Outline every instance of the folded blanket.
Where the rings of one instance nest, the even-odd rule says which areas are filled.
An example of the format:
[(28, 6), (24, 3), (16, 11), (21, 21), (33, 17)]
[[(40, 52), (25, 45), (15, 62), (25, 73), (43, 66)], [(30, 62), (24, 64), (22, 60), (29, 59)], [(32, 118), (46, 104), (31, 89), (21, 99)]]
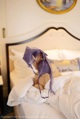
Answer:
[[(33, 86), (33, 78), (31, 77), (27, 77), (21, 80), (22, 79), (20, 79), (17, 85), (14, 86), (11, 91), (8, 97), (8, 100), (7, 105), (11, 106), (15, 106), (20, 104), (25, 101), (27, 101), (33, 103), (42, 103), (46, 101), (46, 99), (41, 98), (41, 96), (39, 90)], [(48, 94), (48, 90), (43, 90), (42, 93), (43, 96), (47, 96)]]

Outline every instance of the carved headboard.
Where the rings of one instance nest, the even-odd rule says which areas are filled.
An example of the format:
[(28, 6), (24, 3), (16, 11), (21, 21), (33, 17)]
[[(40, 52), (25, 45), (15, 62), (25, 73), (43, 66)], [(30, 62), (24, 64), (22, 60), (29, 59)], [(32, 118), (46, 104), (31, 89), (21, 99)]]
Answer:
[[(65, 29), (66, 28), (60, 27), (56, 28), (54, 27), (50, 27), (46, 29), (35, 36), (28, 39), (24, 39), (24, 38), (23, 36), (22, 41), (14, 43), (7, 43), (6, 45), (6, 49), (7, 65), (7, 73), (8, 79), (7, 77), (8, 81), (8, 93), (10, 90), (10, 65), (9, 61), (10, 49), (15, 49), (19, 51), (23, 51), (24, 52), (26, 46), (35, 47), (39, 48), (43, 50), (58, 49), (63, 49), (76, 50), (80, 50), (80, 39), (76, 37)], [(15, 39), (19, 41), (19, 38), (17, 38)]]

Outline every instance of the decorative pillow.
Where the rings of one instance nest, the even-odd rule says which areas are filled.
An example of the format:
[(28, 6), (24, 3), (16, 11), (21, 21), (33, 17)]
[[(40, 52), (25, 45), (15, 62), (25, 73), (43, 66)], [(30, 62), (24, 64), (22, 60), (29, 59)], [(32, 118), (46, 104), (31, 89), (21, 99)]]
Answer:
[(80, 58), (76, 58), (78, 59), (68, 60), (63, 60), (57, 61), (59, 60), (54, 60), (53, 63), (55, 64), (59, 71), (60, 72), (73, 71), (79, 71), (80, 69), (80, 64), (79, 66)]
[(78, 58), (78, 59), (79, 71), (80, 69), (80, 58)]
[(50, 63), (52, 70), (53, 77), (56, 77), (61, 76), (60, 72), (59, 71), (54, 63)]
[(17, 56), (10, 56), (10, 59), (13, 61), (14, 65), (14, 71), (15, 71), (18, 78), (25, 78), (27, 76), (34, 76), (34, 74), (31, 68), (29, 67), (28, 66), (25, 61), (21, 58)]

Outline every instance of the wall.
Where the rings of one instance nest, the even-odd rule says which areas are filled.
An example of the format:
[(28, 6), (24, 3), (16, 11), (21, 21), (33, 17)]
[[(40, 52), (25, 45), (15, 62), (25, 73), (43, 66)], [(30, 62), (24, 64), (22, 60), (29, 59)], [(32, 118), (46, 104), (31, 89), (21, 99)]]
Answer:
[(13, 37), (18, 36), (32, 32), (38, 28), (43, 27), (48, 25), (49, 26), (62, 26), (67, 28), (67, 29), (78, 37), (80, 37), (79, 32), (80, 34), (80, 13), (77, 11), (80, 11), (80, 0), (77, 0), (77, 3), (75, 7), (70, 11), (64, 14), (57, 15), (55, 14), (49, 13), (44, 10), (37, 4), (36, 0), (6, 0), (6, 4), (7, 8), (6, 12), (7, 16), (7, 37)]
[[(4, 90), (6, 91), (7, 84), (6, 73), (6, 64), (5, 43), (19, 42), (16, 40), (18, 36), (18, 39), (19, 41), (23, 39), (20, 37), (24, 36), (24, 40), (26, 37), (26, 39), (34, 36), (39, 33), (46, 28), (50, 26), (60, 27), (58, 26), (64, 27), (71, 32), (71, 33), (80, 38), (80, 12), (79, 14), (80, 8), (80, 0), (77, 0), (77, 3), (75, 7), (70, 11), (64, 14), (60, 14), (60, 15), (49, 13), (44, 10), (37, 4), (36, 0), (0, 0), (0, 1), (4, 7), (2, 8), (4, 13), (2, 13), (3, 18), (2, 16), (0, 20), (0, 22), (4, 25), (0, 27), (5, 27), (6, 29), (6, 38), (3, 39), (3, 38), (0, 39), (1, 50), (1, 54), (2, 53), (0, 57), (1, 57), (2, 69), (2, 73), (4, 81), (4, 86), (5, 84)], [(2, 36), (3, 35), (0, 35), (1, 38)], [(5, 95), (7, 94), (6, 92)], [(0, 5), (1, 7), (1, 4)]]
[(6, 27), (6, 21), (5, 8), (6, 10), (5, 4), (5, 0), (0, 0), (0, 38), (4, 36), (3, 35), (2, 31), (3, 33), (2, 29)]

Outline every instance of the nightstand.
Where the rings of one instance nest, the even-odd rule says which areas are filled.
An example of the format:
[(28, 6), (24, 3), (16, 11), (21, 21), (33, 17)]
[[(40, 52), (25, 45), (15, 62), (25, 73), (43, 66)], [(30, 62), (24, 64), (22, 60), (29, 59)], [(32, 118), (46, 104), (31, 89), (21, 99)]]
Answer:
[(4, 111), (4, 104), (3, 101), (4, 103), (3, 96), (3, 80), (1, 74), (0, 76), (0, 113), (1, 115)]

